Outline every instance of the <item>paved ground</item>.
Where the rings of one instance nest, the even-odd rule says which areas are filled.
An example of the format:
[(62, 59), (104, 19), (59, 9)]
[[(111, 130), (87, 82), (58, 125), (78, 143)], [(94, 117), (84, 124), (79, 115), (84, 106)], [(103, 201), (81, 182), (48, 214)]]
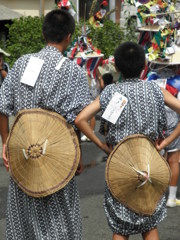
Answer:
[[(83, 222), (83, 228), (84, 240), (112, 240), (112, 234), (108, 227), (104, 213), (103, 206), (104, 176), (105, 162), (102, 162), (102, 158), (106, 155), (100, 151), (94, 144), (90, 143), (82, 143), (83, 159), (86, 167), (84, 171), (77, 179), (79, 187), (81, 199), (81, 210)], [(160, 239), (163, 240), (180, 240), (180, 207), (178, 208), (168, 209), (168, 216), (165, 221), (162, 222), (159, 227)], [(4, 240), (5, 224), (5, 217), (6, 201), (8, 181), (9, 177), (4, 168), (0, 159), (0, 225), (0, 240)], [(138, 235), (130, 236), (130, 240), (140, 240), (142, 236)], [(180, 188), (179, 186), (178, 197), (180, 197)], [(96, 131), (97, 131), (99, 122), (97, 122), (97, 126)]]

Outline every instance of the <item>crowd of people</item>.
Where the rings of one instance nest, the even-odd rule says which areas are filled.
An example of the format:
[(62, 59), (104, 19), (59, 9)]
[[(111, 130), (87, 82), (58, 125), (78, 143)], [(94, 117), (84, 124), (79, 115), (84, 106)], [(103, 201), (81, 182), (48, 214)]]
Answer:
[[(168, 162), (171, 163), (171, 149), (179, 154), (179, 146), (166, 147), (180, 135), (180, 125), (176, 124), (173, 130), (164, 139), (164, 132), (167, 128), (167, 122), (165, 104), (180, 114), (180, 101), (166, 90), (161, 88), (154, 82), (140, 80), (140, 75), (146, 64), (144, 49), (138, 44), (131, 42), (125, 42), (115, 49), (114, 57), (116, 70), (123, 76), (120, 83), (113, 83), (113, 77), (109, 73), (99, 76), (101, 90), (99, 95), (93, 102), (90, 94), (87, 76), (85, 70), (69, 59), (64, 59), (63, 54), (70, 43), (72, 35), (75, 29), (75, 20), (66, 10), (57, 9), (50, 12), (45, 16), (42, 31), (47, 45), (39, 52), (25, 55), (17, 59), (5, 78), (0, 89), (0, 132), (2, 140), (2, 156), (5, 167), (9, 171), (9, 164), (6, 149), (6, 142), (9, 134), (8, 117), (16, 114), (23, 109), (40, 108), (55, 112), (63, 116), (69, 124), (73, 126), (79, 137), (81, 132), (101, 149), (109, 155), (116, 145), (126, 137), (135, 134), (144, 134), (155, 144), (158, 151), (166, 148), (168, 155)], [(80, 200), (75, 177), (62, 189), (46, 197), (34, 198), (25, 193), (10, 176), (9, 188), (7, 201), (6, 240), (42, 239), (53, 240), (82, 240), (82, 225), (80, 213)], [(153, 214), (149, 216), (137, 213), (115, 199), (105, 182), (104, 203), (104, 208), (108, 223), (113, 235), (113, 240), (127, 240), (131, 234), (141, 233), (144, 240), (159, 240), (157, 226), (167, 216), (166, 203), (166, 196), (162, 195), (154, 210)], [(100, 111), (104, 113), (110, 101), (114, 98), (116, 93), (126, 97), (128, 101), (119, 115), (115, 123), (102, 119), (101, 130), (106, 137), (106, 142), (102, 142), (95, 134), (89, 122)], [(43, 60), (43, 64), (39, 70), (39, 74), (36, 78), (33, 87), (30, 82), (23, 82), (22, 77), (31, 58)], [(177, 175), (175, 180), (171, 180), (170, 198), (174, 201), (171, 206), (180, 205), (176, 199)], [(1, 75), (5, 70), (4, 65), (0, 65)], [(82, 171), (82, 166), (78, 167), (78, 174)], [(61, 61), (60, 68), (56, 67)]]

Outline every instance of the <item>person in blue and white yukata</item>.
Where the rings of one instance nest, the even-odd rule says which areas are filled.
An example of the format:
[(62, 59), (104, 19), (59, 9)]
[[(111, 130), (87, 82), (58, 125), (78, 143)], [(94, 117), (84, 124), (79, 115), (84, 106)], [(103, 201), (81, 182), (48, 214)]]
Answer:
[[(68, 123), (74, 125), (74, 121), (78, 113), (90, 102), (88, 82), (85, 71), (69, 59), (63, 57), (63, 53), (69, 45), (73, 33), (75, 29), (75, 22), (72, 16), (66, 10), (54, 10), (46, 14), (43, 25), (43, 34), (47, 44), (40, 52), (24, 55), (17, 60), (4, 81), (0, 89), (0, 131), (3, 147), (3, 162), (8, 171), (8, 161), (6, 155), (6, 141), (8, 134), (8, 116), (17, 114), (20, 110), (25, 109), (40, 108), (50, 110), (60, 114), (66, 119)], [(81, 222), (79, 194), (77, 188), (75, 177), (62, 189), (55, 193), (46, 197), (38, 198), (31, 197), (24, 193), (17, 185), (10, 176), (9, 189), (7, 203), (6, 240), (82, 240), (82, 226)], [(21, 82), (21, 79), (28, 63), (32, 56), (40, 59), (44, 61), (38, 77), (33, 86)], [(83, 166), (80, 164), (78, 172), (81, 172)]]
[[(145, 56), (144, 49), (138, 44), (131, 42), (125, 42), (118, 47), (115, 51), (115, 63), (116, 69), (124, 76), (121, 82), (117, 84), (110, 84), (102, 91), (99, 97), (82, 111), (77, 117), (75, 121), (76, 126), (99, 147), (104, 151), (109, 154), (112, 150), (96, 136), (88, 125), (88, 119), (101, 110), (104, 113), (110, 101), (118, 95), (122, 95), (128, 99), (128, 101), (120, 115), (117, 114), (117, 108), (112, 107), (110, 116), (117, 116), (117, 120), (115, 123), (111, 121), (111, 117), (109, 117), (108, 122), (109, 131), (106, 137), (107, 142), (114, 147), (123, 139), (130, 135), (137, 134), (143, 134), (148, 137), (154, 142), (163, 136), (163, 130), (166, 129), (166, 118), (164, 100), (160, 87), (156, 83), (140, 80), (140, 74), (145, 65)], [(106, 183), (105, 185), (104, 198), (104, 208), (108, 223), (113, 235), (113, 240), (128, 240), (130, 235), (141, 233), (144, 240), (159, 240), (157, 226), (167, 216), (166, 203), (166, 199), (163, 195), (158, 203), (154, 212), (151, 216), (136, 213), (113, 197)], [(120, 101), (121, 96), (115, 100)]]

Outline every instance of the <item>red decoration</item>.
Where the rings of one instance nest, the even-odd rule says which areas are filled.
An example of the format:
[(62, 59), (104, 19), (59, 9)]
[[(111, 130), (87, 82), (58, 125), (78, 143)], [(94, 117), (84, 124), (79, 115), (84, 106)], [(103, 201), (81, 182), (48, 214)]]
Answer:
[(176, 96), (178, 92), (178, 89), (177, 89), (173, 87), (168, 84), (166, 84), (166, 89), (174, 96)]
[(108, 4), (108, 2), (107, 1), (103, 1), (100, 5), (101, 6), (107, 6)]

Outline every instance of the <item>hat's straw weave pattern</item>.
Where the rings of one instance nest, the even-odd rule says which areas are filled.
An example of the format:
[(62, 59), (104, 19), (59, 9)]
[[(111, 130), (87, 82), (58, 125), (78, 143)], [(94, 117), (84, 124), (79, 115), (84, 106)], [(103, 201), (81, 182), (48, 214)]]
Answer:
[(154, 212), (158, 202), (167, 189), (170, 179), (170, 170), (166, 161), (163, 159), (155, 148), (151, 141), (147, 139), (144, 135), (140, 135), (136, 134), (128, 137), (118, 144), (113, 151), (109, 157), (107, 162), (106, 169), (106, 180), (109, 188), (114, 197), (119, 201), (137, 213), (147, 215), (152, 215)]
[(79, 143), (76, 135), (71, 125), (67, 124), (64, 118), (59, 115), (59, 114), (40, 109), (34, 109), (30, 110), (22, 110), (17, 116), (11, 130), (7, 143), (7, 150), (11, 175), (15, 181), (24, 192), (33, 197), (42, 197), (53, 193), (61, 189), (69, 182), (76, 172), (80, 157)]

